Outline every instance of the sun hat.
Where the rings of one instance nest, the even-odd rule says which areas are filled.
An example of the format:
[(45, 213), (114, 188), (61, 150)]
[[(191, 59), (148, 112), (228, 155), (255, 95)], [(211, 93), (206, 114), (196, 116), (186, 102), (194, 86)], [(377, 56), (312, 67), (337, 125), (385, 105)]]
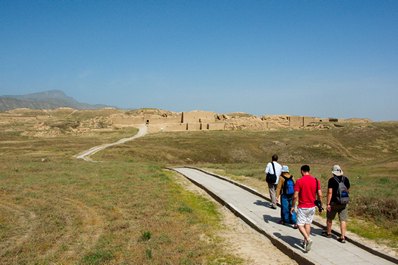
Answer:
[(343, 172), (339, 165), (334, 165), (332, 169), (332, 173), (337, 176), (342, 176), (343, 174)]
[(283, 165), (282, 168), (281, 172), (284, 173), (285, 172), (289, 172), (289, 167), (287, 165)]

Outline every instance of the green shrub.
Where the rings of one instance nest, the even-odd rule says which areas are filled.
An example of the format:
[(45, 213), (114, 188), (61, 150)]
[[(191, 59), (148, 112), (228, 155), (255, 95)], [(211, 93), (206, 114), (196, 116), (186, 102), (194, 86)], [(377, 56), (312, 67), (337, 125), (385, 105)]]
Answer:
[(150, 231), (144, 231), (141, 235), (139, 239), (139, 241), (149, 241), (151, 239), (151, 235), (152, 236)]

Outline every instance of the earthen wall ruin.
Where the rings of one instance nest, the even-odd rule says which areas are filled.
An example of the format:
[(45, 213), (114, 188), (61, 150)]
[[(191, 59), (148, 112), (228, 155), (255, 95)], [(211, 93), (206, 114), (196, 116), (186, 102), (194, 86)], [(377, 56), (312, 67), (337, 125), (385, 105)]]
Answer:
[(176, 131), (197, 131), (220, 130), (268, 130), (284, 128), (291, 128), (295, 129), (304, 128), (317, 123), (323, 123), (342, 122), (342, 120), (331, 118), (327, 118), (323, 119), (314, 117), (302, 116), (276, 115), (271, 115), (259, 117), (251, 115), (244, 116), (238, 116), (218, 115), (214, 112), (200, 111), (190, 111), (192, 112), (172, 113), (145, 113), (141, 112), (135, 115), (117, 114), (110, 115), (114, 127), (134, 126), (140, 124), (147, 124), (149, 132)]
[(181, 123), (202, 123), (215, 122), (216, 120), (216, 113), (212, 112), (200, 111), (194, 111), (190, 112), (184, 112), (181, 114), (182, 118), (181, 119)]

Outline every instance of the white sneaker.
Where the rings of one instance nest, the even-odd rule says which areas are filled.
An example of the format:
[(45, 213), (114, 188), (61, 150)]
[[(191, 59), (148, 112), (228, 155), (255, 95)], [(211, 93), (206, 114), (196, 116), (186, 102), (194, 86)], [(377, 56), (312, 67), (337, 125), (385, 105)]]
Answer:
[(312, 244), (313, 243), (312, 239), (308, 239), (308, 241), (306, 243), (305, 248), (305, 252), (309, 252), (311, 250)]

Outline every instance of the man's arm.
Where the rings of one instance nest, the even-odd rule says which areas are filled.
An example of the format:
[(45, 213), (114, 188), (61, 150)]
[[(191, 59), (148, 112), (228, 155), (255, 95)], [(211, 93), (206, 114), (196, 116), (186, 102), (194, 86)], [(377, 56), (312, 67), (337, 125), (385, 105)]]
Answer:
[(276, 199), (277, 203), (279, 201), (278, 199), (280, 195), (282, 186), (283, 185), (283, 181), (281, 176), (280, 175), (279, 181), (277, 185), (276, 192)]
[(330, 211), (331, 209), (330, 202), (331, 204), (332, 192), (332, 188), (328, 188), (327, 197), (327, 211)]
[(295, 191), (294, 194), (292, 202), (292, 206), (290, 212), (293, 213), (295, 209), (296, 202), (298, 201), (298, 191)]
[(319, 200), (323, 201), (322, 200), (322, 192), (320, 188), (318, 191), (318, 196)]
[(322, 192), (320, 184), (320, 180), (318, 180), (319, 184), (318, 182), (318, 188), (317, 195), (318, 193), (318, 198), (322, 203)]

